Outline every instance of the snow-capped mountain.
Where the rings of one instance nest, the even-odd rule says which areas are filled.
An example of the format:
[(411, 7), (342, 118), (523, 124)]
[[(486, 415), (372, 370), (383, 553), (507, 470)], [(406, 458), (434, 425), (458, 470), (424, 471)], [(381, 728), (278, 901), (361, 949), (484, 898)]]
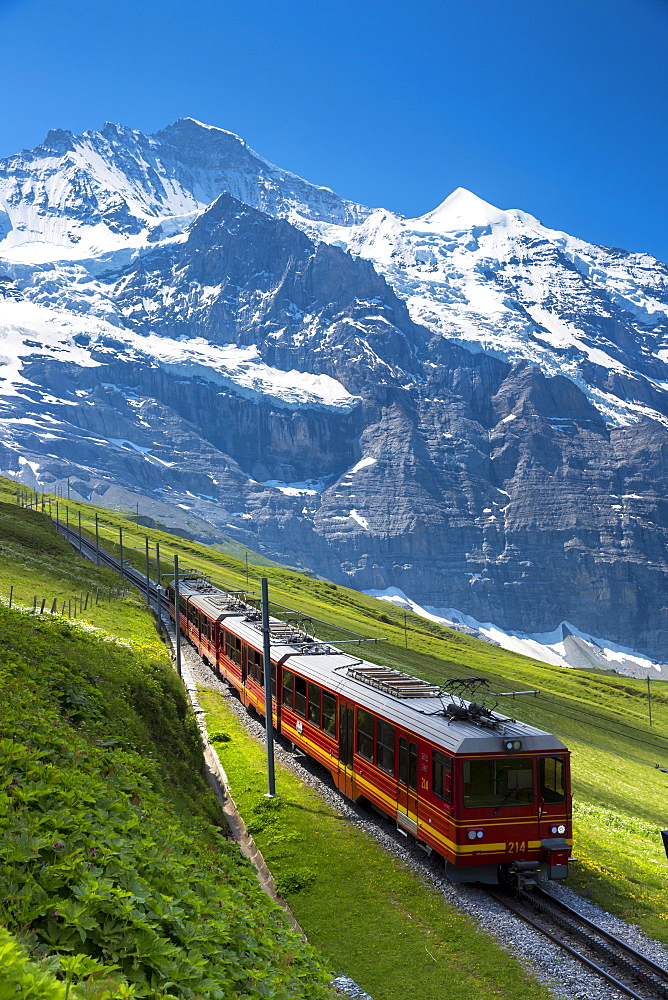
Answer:
[(77, 494), (113, 505), (138, 500), (143, 512), (203, 535), (210, 524), (274, 558), (368, 590), (399, 588), (424, 607), (457, 608), (470, 618), (529, 633), (549, 632), (565, 619), (581, 630), (658, 656), (664, 647), (668, 528), (668, 269), (650, 257), (597, 247), (545, 227), (524, 212), (497, 210), (461, 188), (420, 220), (355, 205), (268, 163), (233, 134), (184, 118), (151, 137), (116, 125), (78, 136), (54, 130), (40, 146), (0, 162), (0, 470), (46, 489), (69, 476)]
[(548, 374), (564, 374), (579, 385), (609, 422), (624, 425), (646, 415), (665, 422), (668, 409), (668, 268), (649, 255), (602, 248), (545, 227), (525, 212), (499, 210), (460, 187), (433, 211), (418, 219), (404, 219), (384, 210), (375, 211), (359, 224), (304, 223), (304, 228), (371, 261), (408, 306), (412, 320), (472, 350), (481, 350), (509, 361), (526, 360)]

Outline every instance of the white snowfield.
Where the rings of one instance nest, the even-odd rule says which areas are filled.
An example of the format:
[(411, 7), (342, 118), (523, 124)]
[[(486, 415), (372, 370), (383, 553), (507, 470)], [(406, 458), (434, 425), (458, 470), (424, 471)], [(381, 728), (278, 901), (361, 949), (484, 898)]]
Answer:
[(649, 659), (629, 648), (584, 633), (568, 622), (561, 622), (552, 632), (538, 633), (504, 630), (489, 622), (482, 623), (454, 608), (441, 608), (423, 607), (413, 601), (400, 589), (392, 587), (383, 590), (365, 590), (368, 595), (410, 611), (429, 620), (457, 629), (463, 627), (466, 631), (505, 649), (533, 658), (548, 664), (579, 669), (607, 670), (634, 677), (668, 680), (668, 664)]
[[(22, 373), (25, 360), (34, 355), (38, 346), (40, 356), (85, 367), (100, 367), (105, 353), (113, 360), (143, 356), (153, 360), (167, 370), (188, 378), (199, 377), (248, 398), (272, 398), (277, 405), (293, 409), (313, 406), (348, 411), (357, 406), (358, 398), (350, 394), (338, 381), (327, 375), (273, 368), (260, 361), (256, 346), (214, 345), (202, 338), (176, 340), (155, 335), (145, 336), (112, 326), (104, 321), (46, 308), (32, 303), (10, 299), (0, 301), (0, 396), (18, 395), (30, 383)], [(87, 342), (85, 348), (76, 338)], [(114, 348), (107, 346), (112, 339)]]

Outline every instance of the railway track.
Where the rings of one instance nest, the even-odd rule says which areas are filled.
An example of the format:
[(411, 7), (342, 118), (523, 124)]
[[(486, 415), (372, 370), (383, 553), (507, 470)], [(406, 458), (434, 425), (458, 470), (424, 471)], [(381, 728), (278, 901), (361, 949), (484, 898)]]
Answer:
[[(57, 523), (52, 519), (55, 527), (82, 555), (91, 561), (96, 562), (111, 569), (120, 574), (132, 585), (138, 589), (145, 597), (147, 593), (147, 579), (145, 574), (124, 562), (121, 573), (120, 560), (101, 548), (97, 549), (95, 543), (78, 534), (78, 530), (62, 523)], [(154, 580), (149, 577), (148, 584), (148, 592), (152, 602), (157, 602), (158, 588)], [(164, 591), (160, 587), (160, 594), (164, 599)]]
[(668, 970), (660, 966), (611, 933), (544, 890), (535, 888), (531, 891), (486, 888), (486, 893), (498, 903), (532, 926), (622, 993), (638, 1000), (668, 1000)]

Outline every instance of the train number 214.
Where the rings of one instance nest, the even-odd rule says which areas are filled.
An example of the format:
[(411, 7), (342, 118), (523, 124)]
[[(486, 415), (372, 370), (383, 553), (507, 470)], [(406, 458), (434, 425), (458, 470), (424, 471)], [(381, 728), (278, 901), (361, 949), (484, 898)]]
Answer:
[(519, 842), (507, 842), (507, 853), (515, 854), (518, 853), (524, 853), (526, 850), (526, 841)]

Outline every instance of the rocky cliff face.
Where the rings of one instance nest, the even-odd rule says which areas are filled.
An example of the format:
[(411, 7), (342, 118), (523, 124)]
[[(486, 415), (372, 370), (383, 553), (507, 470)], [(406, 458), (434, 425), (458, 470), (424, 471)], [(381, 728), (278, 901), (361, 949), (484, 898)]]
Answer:
[(169, 523), (212, 526), (274, 558), (365, 590), (398, 587), (423, 606), (459, 608), (476, 619), (526, 631), (548, 631), (565, 618), (580, 629), (661, 656), (664, 648), (668, 532), (665, 267), (649, 259), (596, 248), (544, 229), (524, 213), (503, 213), (461, 191), (424, 220), (405, 220), (348, 203), (265, 162), (235, 136), (185, 120), (149, 137), (114, 126), (79, 137), (52, 132), (43, 146), (0, 164), (5, 239), (0, 244), (0, 468), (46, 490), (70, 475), (78, 495), (112, 504), (134, 494), (142, 511)]

